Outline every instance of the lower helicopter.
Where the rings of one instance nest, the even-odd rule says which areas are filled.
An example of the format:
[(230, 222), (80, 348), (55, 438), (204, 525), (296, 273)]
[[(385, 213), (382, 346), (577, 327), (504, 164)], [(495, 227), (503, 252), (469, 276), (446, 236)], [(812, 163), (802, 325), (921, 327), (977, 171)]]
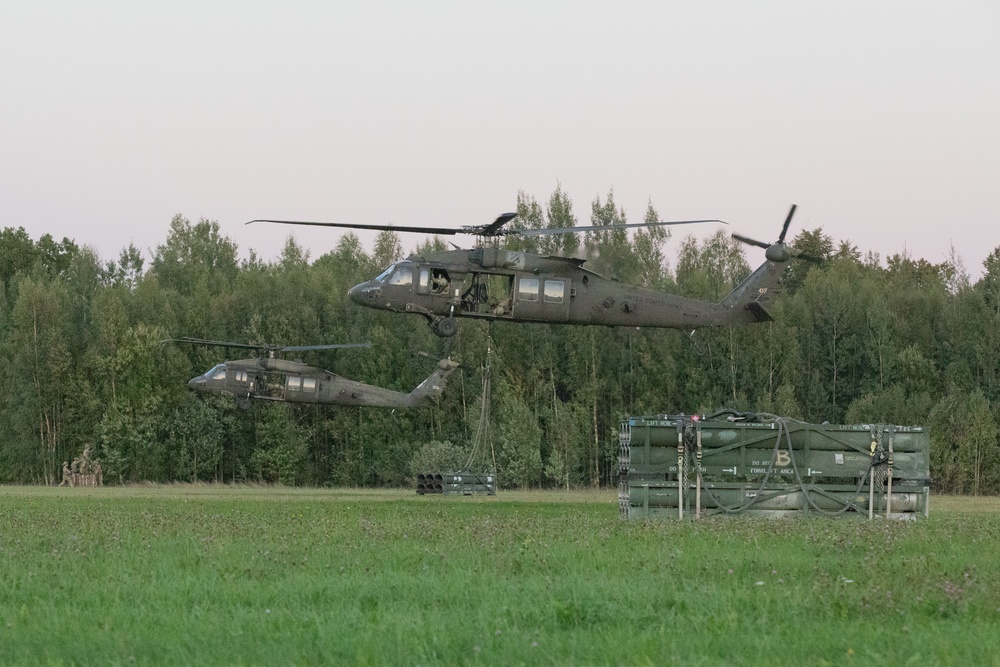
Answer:
[(440, 359), (434, 372), (409, 393), (395, 391), (345, 378), (326, 370), (297, 361), (278, 358), (280, 353), (313, 350), (371, 347), (368, 343), (354, 344), (299, 346), (256, 345), (183, 337), (169, 341), (223, 347), (259, 350), (259, 357), (226, 361), (215, 366), (205, 373), (190, 380), (187, 386), (196, 392), (231, 396), (243, 407), (247, 407), (252, 399), (282, 401), (291, 403), (398, 408), (422, 407), (428, 405), (444, 391), (449, 377), (460, 365), (450, 359)]

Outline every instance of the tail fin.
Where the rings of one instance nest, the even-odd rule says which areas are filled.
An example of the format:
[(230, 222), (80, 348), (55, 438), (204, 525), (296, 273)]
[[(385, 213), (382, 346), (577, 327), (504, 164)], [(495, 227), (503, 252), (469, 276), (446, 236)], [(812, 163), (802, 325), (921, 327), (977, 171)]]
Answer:
[(437, 399), (444, 390), (451, 374), (461, 366), (450, 359), (442, 359), (438, 364), (437, 369), (426, 379), (412, 391), (408, 395), (408, 402), (411, 407), (416, 407), (426, 405), (433, 399)]
[(790, 209), (776, 242), (767, 243), (736, 234), (731, 235), (739, 242), (765, 249), (766, 261), (734, 289), (720, 304), (730, 314), (726, 317), (728, 323), (772, 321), (773, 317), (768, 309), (780, 292), (781, 280), (785, 267), (792, 257), (806, 257), (785, 245), (785, 238), (797, 207), (794, 203)]
[(780, 280), (788, 261), (780, 262), (768, 260), (737, 286), (721, 303), (731, 314), (731, 323), (744, 322), (748, 323), (772, 321), (773, 317), (768, 309), (780, 293), (781, 289)]

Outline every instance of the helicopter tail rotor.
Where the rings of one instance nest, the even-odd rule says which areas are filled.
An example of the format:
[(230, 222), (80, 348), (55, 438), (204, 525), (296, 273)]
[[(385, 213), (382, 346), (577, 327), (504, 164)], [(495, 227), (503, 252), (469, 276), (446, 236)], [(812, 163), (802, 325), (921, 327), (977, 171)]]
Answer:
[(792, 218), (797, 208), (797, 204), (792, 204), (790, 210), (782, 228), (782, 230), (777, 242), (779, 244), (783, 244), (786, 235)]
[(748, 245), (759, 247), (764, 249), (768, 248), (772, 244), (765, 243), (736, 233), (732, 233), (732, 238), (745, 244)]
[(767, 243), (738, 234), (732, 234), (732, 238), (742, 243), (764, 249), (766, 258), (774, 262), (785, 262), (793, 258), (818, 263), (822, 262), (822, 258), (817, 257), (803, 253), (786, 245), (785, 240), (791, 221), (797, 209), (797, 205), (793, 204), (790, 209), (778, 238), (774, 243)]

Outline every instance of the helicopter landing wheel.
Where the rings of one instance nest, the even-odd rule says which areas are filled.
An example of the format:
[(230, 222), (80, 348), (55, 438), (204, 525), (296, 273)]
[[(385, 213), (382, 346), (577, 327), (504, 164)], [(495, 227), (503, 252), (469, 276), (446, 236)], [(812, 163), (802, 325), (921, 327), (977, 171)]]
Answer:
[(453, 337), (457, 331), (457, 323), (454, 318), (448, 317), (443, 317), (431, 323), (431, 327), (435, 334), (441, 337)]

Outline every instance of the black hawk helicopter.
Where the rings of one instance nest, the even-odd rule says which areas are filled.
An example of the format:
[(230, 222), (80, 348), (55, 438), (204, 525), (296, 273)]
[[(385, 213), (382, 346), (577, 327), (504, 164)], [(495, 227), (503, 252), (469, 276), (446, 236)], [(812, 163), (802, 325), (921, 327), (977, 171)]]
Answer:
[(411, 392), (403, 393), (347, 379), (326, 370), (296, 361), (281, 359), (277, 355), (285, 352), (370, 347), (369, 343), (297, 346), (255, 345), (184, 337), (168, 341), (214, 346), (255, 350), (260, 353), (258, 357), (228, 361), (218, 364), (205, 373), (190, 380), (188, 385), (193, 391), (233, 396), (242, 407), (248, 406), (251, 398), (294, 403), (401, 408), (425, 406), (442, 394), (449, 377), (460, 365), (449, 359), (440, 360), (435, 371)]
[(366, 307), (423, 315), (437, 336), (452, 337), (457, 331), (456, 317), (506, 321), (592, 325), (671, 328), (692, 330), (703, 327), (771, 321), (768, 308), (779, 292), (780, 278), (788, 261), (793, 258), (811, 259), (785, 244), (785, 237), (797, 206), (793, 204), (776, 242), (766, 243), (733, 234), (738, 241), (764, 248), (766, 261), (718, 304), (671, 294), (608, 279), (583, 267), (585, 260), (571, 257), (549, 256), (500, 249), (495, 240), (508, 235), (531, 236), (713, 222), (728, 224), (720, 220), (698, 220), (532, 229), (508, 229), (504, 226), (517, 216), (507, 212), (488, 225), (446, 228), (272, 220), (254, 220), (247, 224), (258, 222), (444, 235), (469, 234), (481, 239), (476, 248), (423, 253), (392, 264), (373, 279), (350, 289), (348, 295), (355, 302)]

